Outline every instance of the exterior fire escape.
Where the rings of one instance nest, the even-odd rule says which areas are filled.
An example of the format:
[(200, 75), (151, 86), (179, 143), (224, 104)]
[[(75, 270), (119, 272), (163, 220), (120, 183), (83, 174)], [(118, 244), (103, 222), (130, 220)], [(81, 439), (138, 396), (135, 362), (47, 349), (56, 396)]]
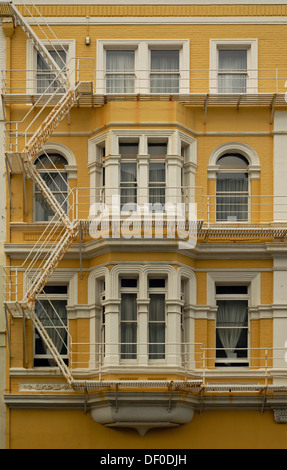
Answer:
[[(51, 92), (50, 85), (38, 99), (32, 109), (40, 109), (36, 117), (40, 120), (43, 109), (51, 109), (32, 136), (28, 140), (26, 131), (18, 130), (18, 124), (25, 125), (25, 119), (19, 123), (6, 122), (6, 147), (5, 152), (8, 183), (10, 189), (10, 173), (16, 168), (16, 172), (22, 172), (34, 182), (53, 211), (54, 215), (22, 265), (24, 272), (21, 279), (17, 268), (10, 266), (4, 267), (4, 282), (6, 290), (5, 310), (7, 319), (7, 311), (11, 315), (21, 315), (31, 321), (66, 380), (69, 386), (76, 390), (95, 390), (103, 387), (112, 387), (117, 386), (117, 382), (98, 380), (78, 380), (73, 377), (71, 368), (65, 362), (48, 333), (43, 323), (36, 314), (35, 305), (40, 294), (43, 296), (43, 289), (74, 240), (80, 235), (81, 227), (81, 220), (73, 216), (75, 211), (71, 210), (71, 219), (64, 209), (64, 204), (74, 195), (69, 191), (64, 203), (60, 204), (44, 180), (33, 162), (40, 152), (45, 153), (43, 147), (58, 125), (81, 97), (85, 101), (86, 90), (91, 88), (92, 84), (84, 81), (77, 81), (74, 85), (70, 84), (65, 68), (61, 69), (52, 57), (47, 48), (15, 6), (9, 2), (0, 2), (0, 17), (12, 18), (15, 27), (20, 26), (32, 42), (34, 47), (48, 66), (54, 78), (52, 84), (56, 90)], [(180, 380), (174, 384), (179, 387), (195, 389), (201, 385), (201, 380)], [(125, 387), (140, 387), (147, 386), (146, 382), (138, 381), (126, 381), (121, 384)], [(149, 387), (160, 387), (167, 386), (166, 381), (149, 381)], [(31, 108), (27, 115), (27, 129), (31, 127)], [(21, 139), (25, 141), (23, 147), (19, 150)], [(65, 326), (68, 339), (70, 336), (67, 326)], [(31, 14), (26, 5), (26, 10)], [(52, 171), (57, 171), (56, 166)]]
[[(24, 272), (21, 278), (15, 266), (9, 266), (5, 268), (6, 299), (5, 304), (6, 310), (12, 315), (20, 313), (25, 318), (30, 319), (69, 385), (76, 390), (91, 390), (103, 387), (103, 381), (94, 379), (82, 380), (75, 379), (72, 374), (73, 369), (66, 364), (48, 333), (43, 323), (38, 317), (35, 311), (35, 304), (48, 281), (71, 245), (79, 236), (81, 229), (81, 220), (72, 215), (78, 211), (71, 210), (68, 214), (64, 208), (64, 204), (74, 198), (70, 190), (63, 205), (59, 203), (34, 164), (34, 160), (40, 152), (44, 152), (44, 145), (60, 123), (79, 99), (93, 89), (93, 83), (78, 80), (72, 86), (65, 67), (61, 68), (52, 57), (48, 49), (15, 6), (9, 2), (0, 2), (0, 17), (12, 18), (15, 26), (20, 26), (24, 31), (53, 74), (53, 92), (47, 89), (37, 100), (27, 114), (27, 124), (24, 119), (21, 123), (21, 133), (16, 125), (10, 122), (6, 122), (6, 160), (8, 184), (9, 186), (9, 171), (17, 167), (36, 184), (54, 214), (38, 241), (34, 246), (22, 266)], [(285, 238), (286, 234), (286, 227), (251, 228), (243, 229), (239, 233), (238, 229), (212, 227), (200, 225), (198, 234), (205, 242), (210, 237), (218, 237), (233, 236), (233, 229), (236, 237), (260, 236)], [(201, 391), (205, 385), (204, 378), (199, 380), (177, 380), (172, 384), (180, 389), (196, 389)], [(163, 381), (154, 381), (150, 380), (148, 385), (143, 381), (126, 381), (121, 384), (126, 387), (166, 387), (167, 383)], [(37, 110), (37, 116), (32, 122), (42, 121), (40, 125), (29, 139), (27, 129), (31, 132), (31, 109)], [(101, 97), (92, 94), (92, 102), (100, 107), (106, 101), (100, 102)], [(250, 386), (247, 390), (260, 392), (261, 386)], [(114, 381), (105, 382), (105, 386), (115, 386)], [(43, 110), (48, 111), (46, 117), (42, 118)], [(69, 332), (66, 325), (66, 332), (69, 339)], [(189, 100), (187, 105), (193, 104)], [(205, 105), (205, 118), (207, 108)]]

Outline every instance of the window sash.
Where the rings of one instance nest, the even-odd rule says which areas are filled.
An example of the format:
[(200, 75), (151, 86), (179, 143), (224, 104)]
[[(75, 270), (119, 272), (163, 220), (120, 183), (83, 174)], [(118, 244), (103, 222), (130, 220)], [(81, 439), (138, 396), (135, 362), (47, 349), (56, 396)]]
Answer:
[(121, 338), (120, 343), (121, 359), (137, 359), (137, 293), (122, 293), (121, 296), (120, 328), (120, 336)]
[[(39, 298), (39, 301), (36, 301), (35, 306), (35, 313), (37, 315), (62, 358), (67, 362), (68, 360), (68, 337), (67, 333), (68, 319), (66, 307), (67, 305), (67, 299), (57, 298), (55, 294), (48, 297), (48, 300)], [(35, 329), (34, 336), (34, 365), (35, 367), (40, 360), (41, 365), (52, 367), (57, 365), (56, 364), (49, 351), (46, 347), (42, 339)], [(42, 364), (42, 360), (47, 361), (47, 364)]]
[(120, 191), (121, 209), (132, 210), (136, 210), (137, 204), (137, 164), (134, 162), (122, 162), (120, 168), (121, 177), (120, 187)]
[(179, 84), (180, 80), (179, 65), (179, 50), (151, 50), (151, 60), (150, 83), (150, 89), (151, 93), (179, 93)]
[(238, 299), (222, 299), (217, 301), (218, 308), (216, 318), (216, 359), (224, 359), (240, 361), (248, 358), (248, 300)]
[(247, 89), (247, 50), (245, 49), (239, 50), (235, 50), (228, 49), (224, 50), (218, 50), (219, 57), (218, 76), (218, 93), (246, 93)]
[[(60, 93), (64, 93), (65, 91), (63, 87), (61, 87), (60, 82), (56, 79), (56, 75), (54, 71), (52, 71), (44, 60), (39, 52), (37, 52), (37, 93), (42, 94), (47, 90), (47, 93), (54, 93), (56, 90)], [(64, 69), (67, 59), (67, 52), (63, 49), (56, 50), (58, 51), (52, 50), (48, 51), (60, 69)]]
[[(68, 186), (67, 173), (63, 172), (59, 173), (47, 171), (46, 173), (40, 171), (41, 176), (56, 199), (66, 214), (68, 211)], [(49, 221), (53, 218), (55, 214), (38, 188), (36, 184), (35, 187), (34, 193), (35, 201), (35, 221)]]
[(216, 221), (247, 221), (248, 219), (249, 194), (248, 187), (248, 173), (226, 173), (224, 172), (217, 175), (216, 186)]
[(166, 192), (166, 174), (165, 163), (159, 162), (154, 162), (149, 164), (149, 203), (154, 206), (158, 205), (164, 206), (165, 202)]
[(135, 50), (106, 50), (106, 93), (134, 93), (135, 89)]
[(165, 332), (166, 324), (165, 301), (165, 293), (150, 293), (149, 315), (148, 322), (149, 348), (149, 359), (156, 359), (156, 360), (165, 358)]

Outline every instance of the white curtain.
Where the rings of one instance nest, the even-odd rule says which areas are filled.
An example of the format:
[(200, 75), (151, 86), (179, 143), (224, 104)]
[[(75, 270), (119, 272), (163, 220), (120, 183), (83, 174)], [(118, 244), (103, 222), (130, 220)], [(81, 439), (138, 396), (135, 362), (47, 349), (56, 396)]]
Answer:
[(152, 93), (179, 93), (179, 50), (151, 50), (151, 68), (150, 87)]
[(126, 163), (121, 163), (120, 169), (121, 175), (121, 185), (120, 183), (121, 191), (121, 207), (126, 206), (125, 209), (135, 210), (137, 201), (137, 168), (136, 163), (132, 162), (128, 162)]
[[(156, 163), (150, 163), (149, 168), (149, 203), (153, 205), (158, 204), (159, 208), (165, 204), (165, 178), (166, 180), (165, 171), (165, 164), (160, 162)], [(163, 207), (160, 208), (163, 209)]]
[(222, 301), (218, 301), (217, 322), (217, 330), (219, 337), (227, 356), (228, 357), (232, 356), (237, 345), (239, 339), (242, 332), (242, 328), (247, 326), (247, 301), (229, 300), (224, 300)]
[(134, 50), (106, 50), (106, 93), (134, 93), (134, 84), (135, 80), (134, 69)]
[(234, 220), (239, 220), (241, 221), (248, 220), (248, 177), (247, 173), (230, 174), (224, 173), (219, 173), (217, 177), (216, 188), (216, 217), (218, 221), (223, 220), (231, 220), (230, 217), (234, 217)]
[(165, 294), (150, 294), (149, 315), (149, 359), (163, 359), (165, 356)]
[[(37, 93), (44, 93), (46, 89), (48, 93), (52, 93), (59, 88), (58, 92), (63, 94), (64, 89), (60, 87), (59, 81), (55, 80), (56, 76), (54, 73), (52, 73), (50, 68), (39, 52), (37, 54)], [(49, 52), (52, 57), (61, 70), (66, 65), (66, 52), (63, 48), (62, 50), (50, 50)]]
[(219, 65), (218, 88), (219, 93), (246, 93), (247, 64), (247, 50), (219, 50)]
[(121, 359), (132, 359), (136, 358), (137, 350), (137, 344), (136, 346), (137, 338), (137, 295), (132, 293), (121, 294)]
[[(66, 300), (42, 300), (36, 302), (35, 307), (35, 312), (42, 324), (46, 330), (54, 345), (60, 354), (67, 354), (67, 321)], [(50, 353), (47, 347), (43, 344), (44, 349), (48, 357)], [(47, 357), (49, 361), (50, 365), (54, 365), (54, 360)]]

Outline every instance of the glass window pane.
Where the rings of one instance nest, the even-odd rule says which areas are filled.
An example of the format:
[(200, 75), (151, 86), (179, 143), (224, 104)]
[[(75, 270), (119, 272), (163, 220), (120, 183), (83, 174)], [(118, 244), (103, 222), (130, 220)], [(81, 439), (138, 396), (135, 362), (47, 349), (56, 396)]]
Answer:
[(165, 321), (165, 294), (150, 294), (149, 316), (149, 321), (152, 322), (158, 321), (163, 322)]
[(135, 50), (106, 50), (106, 72), (130, 72), (134, 71), (134, 58)]
[(229, 72), (240, 71), (244, 70), (245, 72), (247, 68), (247, 50), (233, 50), (227, 49), (229, 50), (219, 50), (219, 70), (224, 71), (231, 71)]
[(217, 160), (216, 164), (220, 166), (220, 168), (229, 169), (246, 169), (249, 165), (249, 163), (247, 159), (243, 156), (239, 154), (227, 154), (222, 156)]
[(165, 163), (161, 163), (160, 162), (156, 163), (150, 163), (149, 168), (149, 179), (150, 183), (165, 182)]
[(156, 72), (157, 71), (164, 71), (171, 72), (179, 70), (179, 50), (151, 50), (151, 70)]
[(119, 146), (119, 153), (123, 156), (129, 156), (136, 157), (138, 154), (138, 143), (120, 143)]
[(136, 163), (126, 162), (128, 163), (121, 163), (120, 167), (121, 173), (121, 182), (136, 182), (137, 178), (137, 167)]
[(129, 293), (123, 293), (121, 296), (121, 321), (136, 321), (137, 319), (137, 294)]

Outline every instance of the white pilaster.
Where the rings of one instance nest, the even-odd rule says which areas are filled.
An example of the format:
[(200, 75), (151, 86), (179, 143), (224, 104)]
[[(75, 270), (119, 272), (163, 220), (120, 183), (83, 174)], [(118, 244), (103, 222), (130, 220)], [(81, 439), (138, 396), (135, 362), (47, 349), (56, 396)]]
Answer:
[(287, 256), (281, 257), (274, 257), (273, 274), (273, 339), (274, 357), (273, 364), (274, 368), (282, 368), (286, 370), (287, 366), (287, 362), (285, 357), (287, 349)]
[(287, 221), (287, 200), (286, 185), (287, 163), (286, 155), (287, 141), (287, 111), (276, 111), (274, 115), (274, 138), (273, 161), (274, 169), (273, 167), (274, 189), (274, 221)]

